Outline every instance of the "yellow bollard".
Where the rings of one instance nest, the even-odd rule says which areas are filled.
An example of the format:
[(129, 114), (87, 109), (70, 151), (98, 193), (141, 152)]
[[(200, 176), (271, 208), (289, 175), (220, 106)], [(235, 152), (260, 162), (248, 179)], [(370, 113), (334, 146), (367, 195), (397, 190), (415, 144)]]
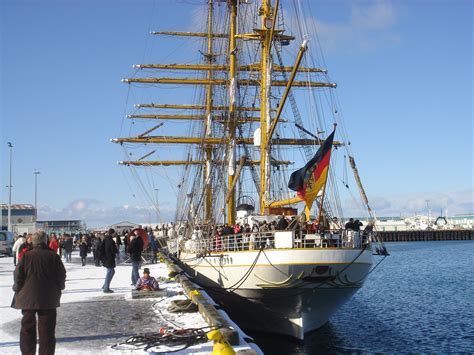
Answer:
[(212, 355), (234, 355), (236, 354), (232, 347), (230, 345), (225, 339), (219, 329), (208, 332), (207, 335), (208, 339), (214, 341), (214, 345), (212, 353)]
[(192, 296), (196, 296), (200, 295), (200, 292), (197, 290), (193, 290), (189, 292), (189, 296), (192, 300)]

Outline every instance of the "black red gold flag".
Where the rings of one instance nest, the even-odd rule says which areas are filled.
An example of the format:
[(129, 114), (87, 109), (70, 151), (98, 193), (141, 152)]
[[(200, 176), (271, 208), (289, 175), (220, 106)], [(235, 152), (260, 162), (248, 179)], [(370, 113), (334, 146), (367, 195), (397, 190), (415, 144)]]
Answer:
[(296, 191), (298, 196), (305, 201), (307, 209), (310, 209), (314, 200), (326, 182), (328, 172), (333, 141), (335, 133), (335, 128), (334, 131), (327, 137), (314, 156), (305, 166), (291, 174), (288, 186), (291, 190)]

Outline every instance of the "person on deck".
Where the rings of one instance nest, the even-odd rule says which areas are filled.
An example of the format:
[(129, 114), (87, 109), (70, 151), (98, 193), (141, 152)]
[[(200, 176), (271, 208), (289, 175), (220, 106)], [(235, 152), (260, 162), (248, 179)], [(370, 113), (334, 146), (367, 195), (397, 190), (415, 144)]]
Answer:
[(149, 268), (144, 268), (143, 272), (143, 276), (139, 278), (135, 286), (136, 290), (145, 291), (155, 291), (159, 289), (159, 285), (156, 279), (155, 278), (150, 276), (150, 272)]
[(361, 227), (362, 225), (363, 227), (363, 223), (358, 220), (360, 219), (356, 219), (354, 222), (354, 231), (355, 231), (359, 232)]
[(348, 230), (355, 230), (355, 222), (353, 218), (350, 218), (348, 222), (345, 225), (345, 229)]

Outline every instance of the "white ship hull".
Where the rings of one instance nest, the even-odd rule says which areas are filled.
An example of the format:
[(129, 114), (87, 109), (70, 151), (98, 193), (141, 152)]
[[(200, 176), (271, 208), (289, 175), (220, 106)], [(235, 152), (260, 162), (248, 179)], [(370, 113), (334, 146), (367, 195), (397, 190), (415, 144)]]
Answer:
[(183, 262), (182, 266), (195, 282), (204, 286), (206, 290), (244, 329), (283, 334), (302, 339), (306, 333), (323, 326), (336, 311), (360, 288), (372, 265), (372, 255), (370, 250), (335, 248), (317, 248), (315, 249), (279, 249), (216, 253), (201, 258), (194, 253), (181, 253), (180, 258)]

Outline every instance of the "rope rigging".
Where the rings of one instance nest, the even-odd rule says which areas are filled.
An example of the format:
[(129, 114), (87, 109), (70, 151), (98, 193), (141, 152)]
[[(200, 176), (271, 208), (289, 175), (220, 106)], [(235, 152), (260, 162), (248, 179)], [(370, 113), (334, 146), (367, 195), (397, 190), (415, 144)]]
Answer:
[[(286, 138), (292, 133), (302, 139), (321, 137), (327, 134), (327, 123), (338, 122), (338, 134), (341, 138), (346, 155), (337, 163), (335, 153), (328, 175), (326, 193), (322, 208), (326, 217), (344, 219), (341, 199), (346, 199), (360, 209), (360, 200), (354, 196), (348, 186), (357, 186), (363, 202), (369, 209), (368, 200), (358, 174), (354, 171), (355, 185), (348, 175), (346, 156), (350, 159), (354, 156), (339, 107), (339, 99), (335, 90), (308, 86), (304, 92), (309, 96), (298, 106), (299, 94), (297, 90), (290, 90), (288, 96), (293, 117), (291, 131), (284, 125), (278, 124), (275, 136)], [(159, 213), (159, 209), (153, 196), (153, 190), (165, 179), (176, 191), (176, 201), (175, 220), (193, 220), (192, 225), (202, 223), (205, 212), (205, 196), (202, 192), (208, 183), (212, 188), (212, 222), (219, 223), (223, 221), (226, 213), (222, 208), (222, 202), (227, 193), (227, 161), (230, 154), (224, 145), (212, 146), (210, 170), (206, 181), (204, 165), (186, 165), (181, 170), (178, 178), (160, 168), (155, 170), (130, 167), (130, 173), (140, 196)], [(324, 64), (325, 60), (322, 52), (314, 18), (310, 15), (310, 3), (299, 0), (293, 0), (293, 8), (296, 20), (296, 44), (306, 38), (315, 42), (303, 59), (306, 67), (325, 67), (317, 64)], [(181, 39), (177, 42), (193, 48), (199, 44), (201, 49), (185, 51), (188, 57), (185, 63), (194, 63), (196, 55), (204, 63), (211, 54), (213, 65), (229, 65), (229, 40), (213, 39), (212, 53), (208, 53), (207, 38), (201, 39), (194, 38)], [(260, 172), (257, 165), (249, 164), (240, 176), (235, 189), (236, 200), (245, 195), (257, 200), (260, 193)], [(286, 187), (291, 167), (270, 165), (271, 175), (269, 196), (271, 200), (289, 198), (291, 193)], [(253, 29), (261, 26), (258, 14), (259, 5), (255, 2), (248, 4), (240, 3), (237, 15), (237, 33), (252, 33)], [(237, 64), (242, 65), (258, 63), (261, 49), (261, 41), (239, 39), (237, 43)], [(258, 87), (240, 84), (236, 98), (238, 107), (256, 107), (261, 99)], [(227, 33), (231, 18), (227, 4), (216, 3), (212, 26), (215, 33)], [(172, 153), (184, 152), (187, 161), (204, 161), (210, 157), (205, 154), (206, 147), (204, 143), (197, 146), (187, 145), (183, 150), (182, 146)], [(210, 129), (212, 137), (229, 137), (229, 118), (225, 110), (219, 112), (226, 120), (212, 120)], [(293, 48), (277, 40), (273, 44), (273, 53), (278, 66), (283, 67), (288, 55), (294, 57)], [(229, 88), (224, 85), (213, 85), (212, 106), (226, 106), (229, 102)], [(260, 148), (247, 143), (236, 147), (236, 159), (244, 155), (249, 159), (258, 160)], [(296, 154), (294, 148), (273, 145), (271, 149), (270, 159), (281, 161)], [(204, 121), (192, 121), (186, 129), (186, 136), (206, 138)], [(259, 123), (249, 121), (244, 124), (235, 124), (237, 138), (251, 137)], [(331, 82), (329, 75), (324, 71), (317, 73), (302, 72), (308, 82), (317, 81)], [(256, 65), (251, 70), (237, 73), (240, 79), (251, 79), (260, 80), (260, 72)], [(272, 86), (269, 101), (272, 107), (278, 107), (282, 88)], [(285, 17), (287, 10), (280, 2), (276, 27), (286, 31)], [(142, 149), (148, 144), (134, 145), (123, 144), (125, 155), (141, 156), (135, 150)], [(194, 102), (206, 103), (206, 89), (200, 86), (194, 92)], [(313, 157), (315, 147), (302, 145), (299, 149), (307, 162)], [(140, 127), (146, 127), (147, 121), (132, 119), (129, 129), (130, 135)], [(273, 79), (288, 80), (288, 74), (284, 71), (273, 71)], [(211, 77), (216, 79), (228, 79), (228, 72), (216, 70)], [(161, 57), (167, 60), (179, 52), (179, 45)], [(171, 122), (163, 128), (171, 131), (183, 122)], [(244, 119), (252, 116), (249, 112), (237, 109), (238, 115)], [(152, 98), (150, 102), (156, 102), (155, 91), (145, 90), (145, 94)], [(143, 69), (134, 71), (133, 78), (141, 71), (156, 74), (156, 70)], [(207, 70), (197, 72), (198, 78), (207, 79)], [(204, 115), (204, 109), (193, 109), (193, 114)], [(183, 70), (165, 71), (182, 76)], [(133, 84), (129, 85), (127, 96), (128, 102)], [(314, 210), (322, 203), (318, 197)], [(342, 171), (342, 179), (337, 172), (340, 167)], [(152, 156), (165, 155), (159, 151)], [(151, 108), (138, 108), (143, 110), (150, 112)], [(201, 22), (202, 28), (207, 27), (207, 23)], [(148, 84), (146, 88), (157, 87)], [(340, 181), (345, 188), (340, 188)], [(157, 72), (166, 72), (162, 69)]]

